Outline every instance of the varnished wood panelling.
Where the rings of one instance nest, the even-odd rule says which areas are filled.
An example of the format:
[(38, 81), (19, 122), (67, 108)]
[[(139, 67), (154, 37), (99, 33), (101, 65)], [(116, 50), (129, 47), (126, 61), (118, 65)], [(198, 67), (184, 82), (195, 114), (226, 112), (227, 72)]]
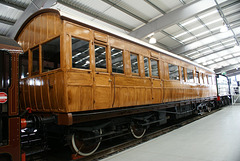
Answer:
[(37, 45), (47, 41), (48, 40), (59, 35), (62, 31), (62, 25), (61, 20), (57, 14), (53, 13), (45, 13), (41, 15), (39, 15), (37, 16), (30, 21), (24, 28), (17, 39), (18, 42), (22, 44), (23, 44), (23, 50), (25, 51), (30, 48), (32, 48)]
[(100, 74), (95, 74), (94, 91), (94, 109), (98, 109), (111, 108), (111, 102), (112, 104), (111, 95), (111, 84), (112, 80), (110, 79), (110, 75), (107, 73), (98, 73)]
[(67, 95), (68, 93), (68, 110), (71, 111), (79, 111), (83, 110), (81, 108), (81, 98), (80, 91), (81, 87), (79, 86), (68, 86)]
[(48, 77), (49, 76), (46, 75), (42, 76), (42, 94), (43, 106), (45, 111), (49, 111), (51, 110), (51, 106), (49, 92), (49, 84)]
[(65, 94), (64, 89), (65, 91), (66, 86), (65, 88), (65, 84), (64, 73), (62, 72), (58, 72), (56, 75), (56, 79), (55, 77), (56, 81), (56, 95), (58, 103), (58, 111), (62, 112), (66, 112), (66, 104), (64, 100)]
[(51, 107), (53, 111), (58, 111), (58, 100), (56, 96), (57, 91), (56, 84), (57, 84), (56, 80), (57, 82), (56, 78), (56, 74), (50, 74), (52, 75), (48, 75), (49, 87), (49, 92), (51, 103)]
[(99, 41), (107, 43), (108, 41), (108, 36), (105, 34), (95, 31), (94, 34), (94, 39)]
[(89, 72), (83, 71), (70, 71), (68, 72), (67, 73), (67, 84), (70, 85), (78, 85), (87, 86), (85, 85), (91, 86), (93, 85), (93, 81), (92, 74), (91, 74), (89, 70)]
[(79, 38), (82, 38), (86, 40), (90, 40), (92, 38), (90, 29), (82, 27), (78, 25), (68, 22), (66, 22), (65, 25), (67, 34), (70, 34)]
[(28, 26), (29, 30), (29, 41), (28, 39), (29, 43), (29, 47), (31, 48), (35, 46), (34, 41), (34, 25), (35, 27), (34, 18), (29, 24)]
[(160, 58), (160, 54), (156, 52), (152, 51), (150, 53), (151, 57), (155, 59), (159, 59)]
[(43, 109), (42, 93), (42, 89), (41, 91), (42, 86), (42, 82), (41, 77), (37, 77), (39, 78), (35, 78), (35, 93), (37, 106), (38, 110), (42, 111)]
[(35, 93), (35, 78), (31, 78), (28, 82), (29, 88), (30, 92), (29, 90), (30, 97), (30, 101), (31, 107), (33, 110), (37, 110), (36, 96)]
[(54, 37), (55, 33), (54, 18), (54, 15), (52, 14), (48, 14), (47, 17), (47, 25), (48, 27), (47, 34), (49, 40), (51, 38)]
[(34, 32), (35, 30), (34, 35), (34, 45), (38, 44), (39, 42), (40, 44), (40, 40), (41, 32), (40, 34), (41, 28), (41, 16), (37, 17), (35, 19), (35, 24), (34, 28), (35, 26)]
[(149, 78), (141, 78), (136, 76), (128, 77), (117, 75), (115, 75), (115, 84), (117, 85), (124, 86), (139, 87), (137, 86), (146, 87), (151, 87), (151, 79)]
[(111, 108), (111, 91), (109, 87), (99, 86), (100, 87), (96, 87), (94, 91), (94, 99), (95, 97), (94, 104), (94, 109), (106, 109)]

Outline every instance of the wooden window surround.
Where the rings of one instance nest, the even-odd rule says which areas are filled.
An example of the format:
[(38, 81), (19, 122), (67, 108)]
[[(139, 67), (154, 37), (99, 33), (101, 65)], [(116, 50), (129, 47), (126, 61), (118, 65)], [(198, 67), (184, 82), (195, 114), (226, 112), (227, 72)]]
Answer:
[(158, 60), (150, 58), (152, 59), (150, 59), (151, 65), (151, 74), (152, 78), (159, 78), (159, 64)]
[(133, 76), (139, 76), (139, 55), (132, 53), (130, 53), (130, 59), (131, 67), (131, 71)]
[(118, 73), (122, 74), (124, 73), (124, 69), (123, 54), (123, 50), (121, 49), (116, 48), (112, 47), (111, 50), (111, 54), (112, 68), (112, 72), (114, 73)]
[(98, 72), (107, 72), (107, 46), (106, 46), (98, 43), (94, 45), (95, 55), (95, 68), (97, 69), (94, 69)]

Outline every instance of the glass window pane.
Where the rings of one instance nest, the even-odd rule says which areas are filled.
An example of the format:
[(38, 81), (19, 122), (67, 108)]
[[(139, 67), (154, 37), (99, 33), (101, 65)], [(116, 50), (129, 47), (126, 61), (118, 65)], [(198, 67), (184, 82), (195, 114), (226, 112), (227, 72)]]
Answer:
[(184, 72), (184, 68), (182, 66), (181, 69), (182, 80), (185, 81)]
[(208, 84), (207, 75), (205, 75), (204, 78), (204, 84)]
[(57, 38), (52, 40), (42, 45), (42, 72), (45, 72), (50, 71), (55, 69), (60, 68), (60, 37)]
[(113, 48), (111, 50), (112, 68), (112, 72), (119, 73), (124, 73), (123, 62), (123, 51), (119, 49)]
[(196, 71), (196, 83), (199, 83), (199, 73), (200, 72)]
[(151, 66), (152, 72), (152, 76), (159, 77), (158, 68), (158, 61), (153, 59), (151, 59)]
[(95, 60), (96, 68), (101, 68), (106, 69), (106, 47), (97, 45), (95, 45)]
[(213, 75), (212, 80), (213, 84), (216, 85), (216, 77), (214, 76)]
[(168, 64), (169, 70), (169, 79), (172, 80), (179, 80), (179, 75), (178, 66), (172, 64)]
[(138, 67), (138, 59), (137, 55), (131, 53), (130, 55), (131, 63), (132, 73), (134, 73), (139, 74)]
[(89, 57), (90, 59), (89, 52), (89, 42), (87, 41), (72, 37), (72, 66), (73, 68), (90, 69), (90, 64)]
[[(0, 49), (0, 79), (1, 81), (0, 85), (0, 89), (3, 88), (7, 88), (10, 84), (11, 78), (10, 80), (11, 74), (11, 64), (10, 60), (11, 62), (11, 57), (9, 53), (4, 51), (1, 51)], [(1, 107), (1, 103), (0, 105)]]
[(193, 77), (193, 70), (187, 69), (187, 78), (188, 82), (194, 82)]
[(144, 57), (144, 64), (145, 76), (147, 77), (151, 76), (149, 74), (149, 59), (146, 57)]
[(23, 54), (20, 54), (20, 59), (19, 57), (20, 60), (19, 65), (20, 63), (20, 67), (19, 71), (20, 75), (19, 73), (20, 78), (26, 78), (27, 77), (29, 73), (28, 72), (28, 51)]
[(208, 75), (208, 80), (209, 84), (212, 84), (212, 76), (210, 75)]
[(200, 80), (200, 84), (203, 84), (203, 77), (204, 79), (203, 75), (204, 77), (203, 73), (201, 73), (199, 78)]
[(35, 48), (37, 49), (33, 49), (32, 52), (32, 74), (38, 74), (39, 72), (39, 48)]

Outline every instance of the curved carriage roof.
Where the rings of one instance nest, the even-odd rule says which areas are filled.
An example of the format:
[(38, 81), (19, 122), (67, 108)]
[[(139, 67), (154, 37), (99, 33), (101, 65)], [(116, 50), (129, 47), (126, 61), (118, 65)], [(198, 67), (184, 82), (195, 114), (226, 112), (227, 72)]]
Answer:
[(23, 24), (18, 32), (15, 37), (15, 41), (23, 29), (27, 24), (29, 22), (35, 17), (43, 13), (51, 12), (56, 13), (60, 16), (60, 18), (64, 20), (73, 21), (74, 23), (78, 23), (82, 25), (89, 26), (97, 30), (99, 30), (108, 34), (116, 36), (124, 39), (138, 44), (144, 46), (148, 48), (156, 51), (170, 56), (186, 62), (201, 68), (214, 73), (214, 71), (210, 69), (196, 63), (187, 59), (170, 52), (140, 40), (128, 35), (110, 28), (99, 24), (89, 20), (82, 17), (77, 17), (68, 13), (53, 9), (44, 9), (38, 11), (29, 17)]
[(14, 40), (10, 38), (4, 36), (0, 36), (0, 50), (9, 51), (7, 52), (14, 53), (19, 53), (19, 54), (23, 52), (21, 46)]

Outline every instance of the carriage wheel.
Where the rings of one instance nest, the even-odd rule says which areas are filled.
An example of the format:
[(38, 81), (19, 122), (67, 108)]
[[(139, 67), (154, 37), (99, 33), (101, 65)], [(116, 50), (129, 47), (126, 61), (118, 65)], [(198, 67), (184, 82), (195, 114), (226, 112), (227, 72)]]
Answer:
[(91, 131), (92, 132), (84, 131), (79, 131), (72, 134), (71, 139), (71, 144), (70, 144), (73, 150), (78, 154), (82, 156), (88, 156), (94, 153), (98, 148), (101, 142), (102, 138), (103, 137), (99, 137), (94, 139), (87, 140), (85, 141), (84, 139), (93, 137), (98, 136), (102, 134), (102, 130), (100, 129), (101, 130)]
[(208, 111), (210, 113), (212, 108), (210, 106), (206, 106), (207, 113)]
[(130, 126), (130, 130), (133, 136), (133, 137), (138, 139), (143, 137), (146, 131), (146, 128), (141, 125), (136, 121), (137, 122), (134, 121), (132, 122), (131, 122)]

